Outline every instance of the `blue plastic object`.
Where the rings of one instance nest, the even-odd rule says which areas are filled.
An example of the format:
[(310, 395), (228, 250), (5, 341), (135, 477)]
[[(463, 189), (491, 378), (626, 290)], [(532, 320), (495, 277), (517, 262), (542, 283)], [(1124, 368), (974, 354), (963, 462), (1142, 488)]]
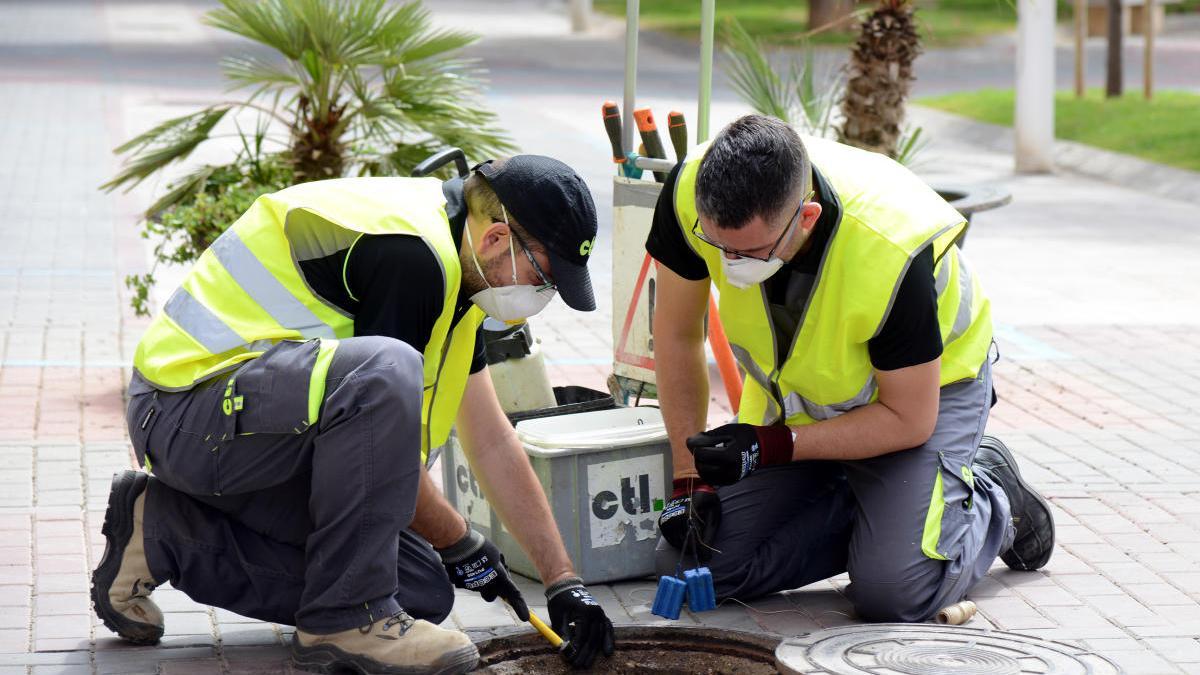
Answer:
[(639, 156), (637, 153), (631, 152), (626, 153), (626, 161), (622, 164), (618, 165), (623, 176), (627, 178), (636, 179), (640, 179), (643, 174), (643, 170), (636, 167), (636, 161)]
[(699, 568), (686, 570), (684, 574), (687, 590), (688, 604), (691, 611), (699, 612), (716, 610), (715, 591), (711, 571), (706, 567)]
[(684, 581), (675, 577), (663, 575), (660, 579), (658, 587), (651, 610), (652, 614), (668, 619), (674, 620), (679, 618), (687, 585)]

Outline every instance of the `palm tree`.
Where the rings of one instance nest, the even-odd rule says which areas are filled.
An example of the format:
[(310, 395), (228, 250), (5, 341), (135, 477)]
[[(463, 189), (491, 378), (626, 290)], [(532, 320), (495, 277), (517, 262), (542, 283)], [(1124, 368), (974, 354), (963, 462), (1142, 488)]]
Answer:
[(818, 73), (813, 51), (806, 47), (801, 58), (790, 62), (787, 71), (777, 70), (771, 63), (765, 43), (751, 35), (737, 20), (731, 18), (726, 25), (724, 51), (729, 63), (728, 76), (734, 91), (758, 113), (783, 120), (805, 134), (823, 137), (833, 135), (833, 113), (845, 79), (837, 72)]
[(894, 157), (903, 156), (915, 140), (914, 136), (902, 142), (905, 105), (913, 79), (913, 62), (921, 52), (920, 39), (914, 20), (911, 0), (881, 0), (880, 5), (863, 20), (852, 52), (846, 89), (841, 106), (844, 121), (839, 131), (839, 141)]
[[(481, 72), (473, 61), (458, 52), (478, 38), (464, 31), (432, 29), (429, 13), (418, 1), (396, 6), (384, 0), (221, 0), (222, 6), (206, 14), (206, 23), (274, 49), (282, 58), (270, 59), (252, 55), (231, 56), (222, 62), (224, 73), (235, 89), (249, 93), (244, 99), (216, 103), (196, 112), (163, 122), (114, 150), (126, 159), (119, 173), (101, 188), (130, 188), (172, 164), (188, 157), (231, 112), (252, 111), (270, 122), (270, 130), (286, 129), (287, 138), (274, 138), (287, 149), (282, 155), (296, 182), (358, 174), (407, 174), (414, 164), (444, 146), (462, 147), (468, 156), (488, 156), (512, 151), (513, 146), (495, 126), (496, 117), (478, 104)], [(216, 167), (203, 167), (180, 181), (149, 212), (154, 215), (201, 191)]]

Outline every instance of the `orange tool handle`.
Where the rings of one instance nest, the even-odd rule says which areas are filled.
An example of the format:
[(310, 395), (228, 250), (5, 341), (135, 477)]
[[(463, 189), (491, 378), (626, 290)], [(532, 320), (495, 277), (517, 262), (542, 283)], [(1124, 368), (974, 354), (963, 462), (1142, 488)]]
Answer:
[(620, 113), (617, 104), (612, 101), (605, 101), (602, 105), (602, 116), (605, 128), (611, 145), (614, 163), (623, 164), (627, 161), (622, 148), (622, 129)]
[[(652, 112), (649, 108), (642, 108), (634, 111), (633, 115), (635, 120), (645, 148), (645, 156), (654, 158), (667, 159)], [(657, 182), (665, 182), (666, 173), (655, 171), (654, 175)]]
[(719, 312), (715, 299), (710, 292), (708, 331), (711, 348), (732, 409), (736, 414), (739, 410), (743, 386), (736, 361), (734, 357), (719, 317)]
[(639, 131), (644, 132), (648, 132), (657, 131), (657, 127), (651, 109), (649, 108), (635, 109), (633, 114)]

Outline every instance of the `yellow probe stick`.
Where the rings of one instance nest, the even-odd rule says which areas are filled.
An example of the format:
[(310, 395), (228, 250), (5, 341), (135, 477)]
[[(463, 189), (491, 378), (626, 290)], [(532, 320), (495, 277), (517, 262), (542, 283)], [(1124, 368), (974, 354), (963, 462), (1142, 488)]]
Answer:
[(558, 635), (548, 626), (544, 623), (530, 610), (529, 623), (546, 639), (551, 643), (553, 647), (557, 648), (561, 646), (563, 642), (562, 638)]

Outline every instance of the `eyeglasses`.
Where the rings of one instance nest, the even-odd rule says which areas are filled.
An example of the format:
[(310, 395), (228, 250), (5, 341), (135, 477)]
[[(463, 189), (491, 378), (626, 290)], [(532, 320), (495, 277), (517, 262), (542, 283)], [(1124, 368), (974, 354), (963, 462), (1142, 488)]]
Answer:
[(785, 238), (799, 220), (804, 204), (811, 200), (815, 195), (815, 189), (811, 191), (802, 199), (795, 212), (765, 257), (725, 246), (711, 239), (704, 234), (697, 218), (692, 228), (692, 233), (701, 241), (727, 254), (742, 258), (753, 259), (763, 261), (769, 261)]
[(516, 232), (509, 222), (507, 214), (507, 209), (501, 203), (503, 221), (531, 264), (541, 283), (537, 290), (539, 292), (547, 290), (557, 290), (556, 284), (550, 281), (524, 241)]
[(510, 226), (509, 230), (512, 235), (531, 264), (542, 285), (537, 289), (538, 291), (551, 290), (556, 290), (556, 284), (550, 281), (533, 255), (521, 237), (517, 234), (515, 229)]

